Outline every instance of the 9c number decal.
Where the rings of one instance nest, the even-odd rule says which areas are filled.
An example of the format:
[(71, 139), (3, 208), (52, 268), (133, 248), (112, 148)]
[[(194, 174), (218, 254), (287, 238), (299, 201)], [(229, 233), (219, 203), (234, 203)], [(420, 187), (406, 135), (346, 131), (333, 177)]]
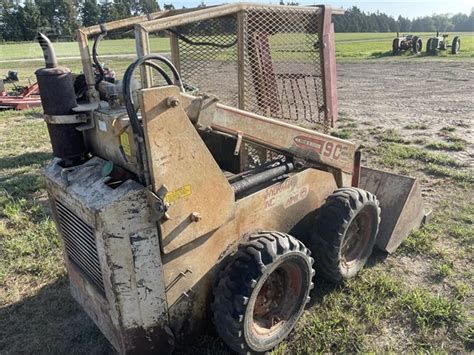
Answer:
[(311, 150), (328, 158), (336, 160), (349, 161), (349, 147), (340, 143), (336, 143), (315, 138), (311, 137), (298, 136), (294, 138), (296, 145), (302, 148)]

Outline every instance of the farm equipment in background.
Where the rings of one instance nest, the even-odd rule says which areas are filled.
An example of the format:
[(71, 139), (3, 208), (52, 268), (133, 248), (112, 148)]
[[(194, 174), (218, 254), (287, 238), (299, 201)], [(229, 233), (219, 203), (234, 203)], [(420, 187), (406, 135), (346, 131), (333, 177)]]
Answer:
[[(9, 109), (22, 110), (34, 107), (41, 107), (41, 99), (39, 95), (39, 88), (37, 84), (38, 83), (30, 84), (26, 86), (17, 85), (18, 79), (18, 73), (10, 70), (5, 78), (0, 80), (0, 109)], [(13, 89), (8, 93), (5, 84), (9, 84), (13, 85)]]
[(417, 54), (422, 51), (422, 39), (416, 36), (412, 35), (400, 36), (397, 31), (397, 36), (392, 42), (392, 54), (395, 55), (399, 54), (402, 51), (410, 50), (414, 53)]
[[(409, 233), (420, 225), (424, 215), (419, 183), (415, 179), (361, 167), (361, 152), (354, 143), (328, 135), (337, 118), (335, 48), (331, 7), (278, 6), (240, 3), (201, 9), (172, 10), (77, 30), (87, 94), (78, 102), (75, 88), (83, 89), (68, 69), (59, 67), (50, 41), (40, 33), (38, 39), (44, 52), (45, 67), (36, 71), (55, 159), (44, 170), (53, 215), (60, 237), (73, 295), (119, 353), (164, 353), (189, 342), (189, 336), (204, 332), (211, 317), (218, 332), (228, 346), (238, 353), (260, 353), (270, 350), (289, 334), (309, 300), (315, 274), (335, 283), (356, 274), (363, 266), (375, 247), (392, 253)], [(88, 46), (88, 37), (135, 25), (137, 59), (130, 64), (121, 82), (101, 81), (98, 85)], [(171, 60), (150, 53), (149, 34), (165, 30), (170, 38)], [(139, 71), (141, 84), (134, 74)]]
[(449, 35), (445, 34), (440, 35), (437, 31), (436, 37), (432, 37), (428, 39), (426, 47), (426, 52), (430, 54), (435, 54), (442, 50), (446, 50), (451, 47), (451, 54), (456, 54), (460, 51), (461, 40), (459, 36), (455, 36), (451, 44), (449, 42), (447, 39)]

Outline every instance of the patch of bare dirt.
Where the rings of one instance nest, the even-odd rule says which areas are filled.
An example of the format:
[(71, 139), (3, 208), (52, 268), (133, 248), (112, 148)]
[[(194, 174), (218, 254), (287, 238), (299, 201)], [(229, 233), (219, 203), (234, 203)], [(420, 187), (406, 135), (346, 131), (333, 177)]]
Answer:
[[(400, 129), (404, 138), (425, 138), (433, 140), (443, 141), (446, 135), (440, 130), (447, 126), (456, 126), (456, 134), (470, 143), (465, 151), (448, 153), (465, 162), (469, 167), (474, 167), (474, 129), (473, 125), (474, 115), (474, 61), (443, 61), (419, 58), (410, 61), (389, 59), (339, 63), (337, 67), (338, 78), (339, 114), (341, 119), (348, 118), (352, 119), (361, 126), (378, 127), (385, 129)], [(427, 129), (405, 129), (404, 127), (415, 124), (426, 125)], [(368, 134), (353, 139), (372, 139)]]

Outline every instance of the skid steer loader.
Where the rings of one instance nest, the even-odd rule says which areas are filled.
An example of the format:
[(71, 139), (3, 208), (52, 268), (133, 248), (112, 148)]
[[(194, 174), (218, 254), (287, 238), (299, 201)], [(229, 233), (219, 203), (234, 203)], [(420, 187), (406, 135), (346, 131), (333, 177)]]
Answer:
[[(237, 353), (263, 353), (273, 348), (289, 334), (308, 303), (315, 275), (336, 282), (355, 275), (363, 266), (375, 247), (392, 253), (413, 228), (419, 225), (424, 214), (417, 180), (359, 166), (361, 155), (355, 144), (326, 134), (337, 118), (334, 45), (330, 8), (234, 4), (202, 9), (173, 10), (78, 30), (84, 74), (74, 74), (58, 64), (50, 41), (42, 34), (37, 35), (47, 64), (36, 72), (46, 121), (55, 158), (44, 170), (53, 214), (62, 243), (72, 294), (119, 353), (166, 353), (186, 342), (189, 335), (203, 333), (211, 319), (224, 342)], [(128, 66), (122, 81), (103, 75), (97, 53), (98, 43), (107, 33), (135, 25), (138, 58)], [(166, 31), (170, 39), (171, 59), (151, 53), (149, 35), (155, 31)], [(95, 36), (92, 59), (88, 47), (88, 36)]]

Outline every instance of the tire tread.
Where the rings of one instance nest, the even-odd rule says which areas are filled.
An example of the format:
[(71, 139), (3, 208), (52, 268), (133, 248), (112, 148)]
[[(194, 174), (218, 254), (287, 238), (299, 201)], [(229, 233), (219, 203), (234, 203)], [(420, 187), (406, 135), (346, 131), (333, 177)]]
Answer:
[[(380, 210), (379, 203), (375, 196), (369, 192), (358, 188), (349, 187), (337, 189), (334, 193), (327, 197), (325, 204), (321, 207), (316, 217), (315, 224), (309, 246), (315, 261), (317, 272), (324, 278), (332, 282), (339, 282), (348, 276), (342, 273), (340, 269), (340, 248), (347, 228), (350, 222), (359, 211), (366, 205), (374, 205), (377, 212), (377, 228), (375, 232), (377, 235), (380, 218)], [(370, 253), (375, 243), (375, 235), (369, 246)]]
[[(296, 251), (305, 254), (309, 259), (312, 265), (313, 259), (309, 257), (310, 251), (300, 241), (289, 235), (277, 232), (260, 232), (249, 237), (248, 241), (239, 245), (237, 252), (233, 257), (233, 262), (229, 263), (219, 275), (220, 279), (216, 283), (213, 291), (214, 297), (211, 307), (213, 314), (213, 321), (219, 334), (228, 346), (238, 353), (254, 353), (247, 343), (244, 336), (244, 324), (243, 319), (254, 287), (265, 268), (287, 253)], [(235, 262), (244, 258), (247, 263)], [(311, 276), (315, 271), (311, 269)], [(311, 282), (309, 289), (313, 287)]]

